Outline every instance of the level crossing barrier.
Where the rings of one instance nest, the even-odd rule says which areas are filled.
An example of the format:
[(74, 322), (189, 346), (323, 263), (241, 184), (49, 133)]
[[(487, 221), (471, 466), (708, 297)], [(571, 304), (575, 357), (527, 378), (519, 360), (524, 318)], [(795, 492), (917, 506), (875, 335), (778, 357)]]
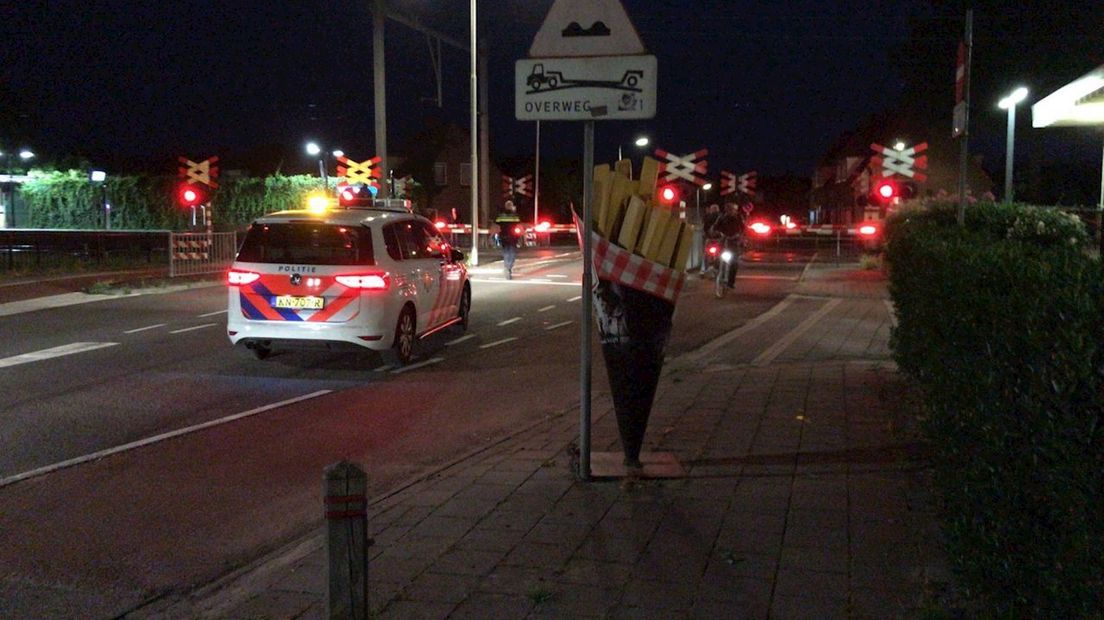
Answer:
[(170, 277), (216, 273), (227, 270), (235, 259), (237, 249), (236, 232), (224, 232), (222, 233), (171, 233), (169, 239)]

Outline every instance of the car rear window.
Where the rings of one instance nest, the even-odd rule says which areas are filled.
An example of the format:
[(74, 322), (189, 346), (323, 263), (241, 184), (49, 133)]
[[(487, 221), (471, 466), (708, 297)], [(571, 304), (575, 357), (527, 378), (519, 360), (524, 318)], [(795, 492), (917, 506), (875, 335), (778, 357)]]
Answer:
[(306, 222), (272, 223), (255, 223), (250, 226), (236, 259), (243, 262), (266, 263), (287, 263), (321, 265), (375, 265), (370, 230), (364, 227), (327, 224), (311, 221)]

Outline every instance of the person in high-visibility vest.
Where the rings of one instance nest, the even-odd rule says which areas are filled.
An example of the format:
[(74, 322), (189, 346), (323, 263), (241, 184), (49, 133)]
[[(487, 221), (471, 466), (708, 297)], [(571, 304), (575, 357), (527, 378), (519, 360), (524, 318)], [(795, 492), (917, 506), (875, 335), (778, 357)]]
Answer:
[(523, 234), (520, 219), (517, 214), (516, 207), (512, 201), (507, 200), (502, 211), (495, 220), (498, 227), (498, 240), (502, 248), (505, 279), (512, 279), (512, 270), (516, 259), (518, 243)]

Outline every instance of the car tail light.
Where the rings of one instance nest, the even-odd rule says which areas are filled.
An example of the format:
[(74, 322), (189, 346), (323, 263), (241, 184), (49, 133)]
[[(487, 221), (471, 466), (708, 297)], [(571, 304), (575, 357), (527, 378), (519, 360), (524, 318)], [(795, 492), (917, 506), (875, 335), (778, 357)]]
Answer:
[(385, 290), (389, 288), (390, 280), (389, 275), (384, 273), (373, 273), (371, 274), (341, 275), (334, 279), (339, 283), (350, 288), (365, 290)]
[(754, 233), (765, 236), (771, 232), (771, 226), (763, 222), (754, 222), (749, 226)]
[(514, 229), (514, 234), (517, 235), (521, 235), (523, 231), (521, 226), (515, 226)]
[(712, 244), (710, 244), (707, 248), (708, 254), (716, 256), (720, 250), (720, 246)]
[(867, 224), (860, 226), (859, 231), (860, 235), (869, 237), (877, 234), (878, 230), (876, 226), (872, 224)]
[(237, 270), (229, 270), (227, 274), (227, 284), (230, 286), (241, 286), (250, 284), (256, 281), (261, 277), (259, 273)]

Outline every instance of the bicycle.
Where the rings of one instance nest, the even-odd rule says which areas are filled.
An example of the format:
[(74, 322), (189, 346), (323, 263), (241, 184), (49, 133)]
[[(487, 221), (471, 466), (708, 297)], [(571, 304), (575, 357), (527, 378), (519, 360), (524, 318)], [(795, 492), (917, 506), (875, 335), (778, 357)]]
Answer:
[[(732, 249), (726, 247), (721, 251), (718, 261), (718, 266), (715, 281), (714, 294), (717, 299), (723, 298), (729, 289), (728, 281), (730, 269), (734, 275), (738, 268), (738, 253)], [(736, 242), (737, 247), (742, 247), (743, 243), (742, 238)]]

